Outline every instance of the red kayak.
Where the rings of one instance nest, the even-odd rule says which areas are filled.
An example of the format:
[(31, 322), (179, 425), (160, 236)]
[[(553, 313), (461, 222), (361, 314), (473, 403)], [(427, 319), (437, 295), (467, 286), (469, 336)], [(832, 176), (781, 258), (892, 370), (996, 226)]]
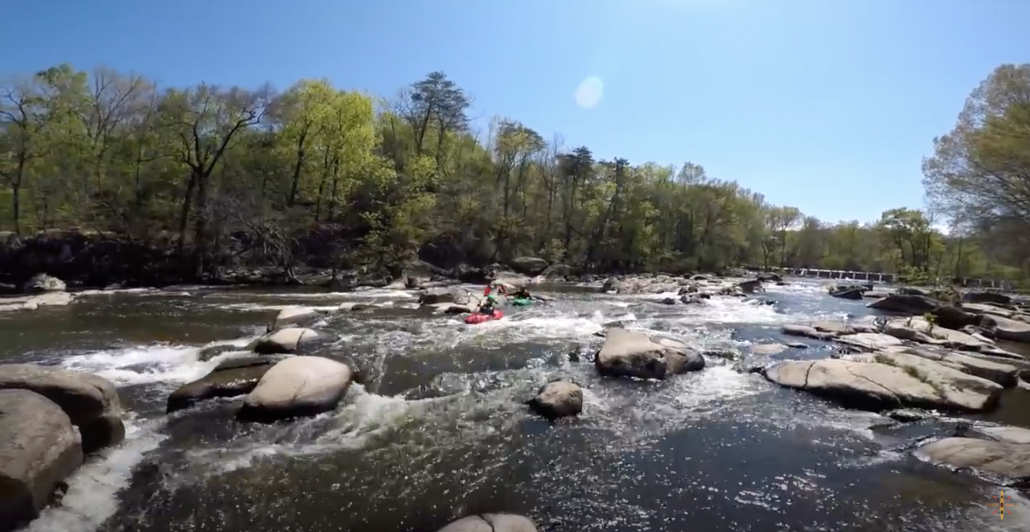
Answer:
[(490, 314), (484, 314), (479, 312), (468, 315), (465, 319), (465, 324), (478, 324), (486, 321), (497, 320), (503, 318), (503, 313), (499, 310), (495, 310)]

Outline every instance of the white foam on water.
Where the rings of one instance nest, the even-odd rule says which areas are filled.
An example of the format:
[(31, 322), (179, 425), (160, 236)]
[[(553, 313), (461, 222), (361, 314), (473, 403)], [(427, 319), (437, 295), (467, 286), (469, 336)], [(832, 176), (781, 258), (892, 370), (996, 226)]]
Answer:
[(121, 386), (158, 383), (187, 383), (202, 377), (216, 367), (221, 361), (238, 356), (244, 356), (242, 352), (225, 352), (207, 361), (200, 360), (200, 352), (206, 347), (228, 345), (242, 348), (251, 342), (254, 338), (243, 338), (226, 341), (214, 342), (203, 347), (166, 345), (160, 344), (101, 351), (62, 358), (60, 365), (68, 369), (92, 373), (110, 380), (117, 385)]
[(323, 312), (330, 312), (338, 310), (340, 307), (336, 305), (328, 306), (304, 306), (284, 304), (282, 305), (276, 305), (253, 303), (234, 303), (230, 304), (220, 303), (212, 303), (212, 305), (222, 309), (246, 311), (259, 311), (270, 310), (279, 311), (290, 308), (309, 308), (316, 311)]
[(417, 298), (418, 294), (414, 291), (400, 290), (376, 289), (348, 292), (294, 292), (250, 293), (246, 294), (247, 297), (254, 298), (289, 299), (404, 299)]
[(168, 437), (158, 432), (163, 422), (154, 421), (138, 425), (126, 423), (126, 439), (119, 445), (105, 450), (91, 458), (68, 479), (68, 490), (59, 506), (46, 509), (26, 528), (26, 532), (92, 532), (117, 512), (119, 505), (118, 493), (129, 485), (133, 469), (145, 458), (146, 454), (156, 449)]

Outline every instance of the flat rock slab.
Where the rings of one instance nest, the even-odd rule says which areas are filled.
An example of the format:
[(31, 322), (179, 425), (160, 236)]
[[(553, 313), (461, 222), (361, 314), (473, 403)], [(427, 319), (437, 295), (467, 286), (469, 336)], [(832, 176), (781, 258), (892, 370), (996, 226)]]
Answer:
[(12, 531), (36, 517), (49, 501), (57, 486), (75, 471), (82, 463), (83, 453), (80, 444), (80, 436), (67, 415), (57, 404), (34, 392), (22, 389), (0, 390), (0, 484), (0, 532)]
[(970, 468), (1005, 480), (1025, 482), (1030, 481), (1030, 445), (1009, 443), (971, 438), (952, 437), (933, 442), (919, 448), (916, 454), (933, 462), (959, 468)]
[(995, 332), (996, 338), (1015, 342), (1026, 343), (1030, 343), (1030, 323), (1025, 322), (998, 316), (991, 316), (996, 323)]
[(629, 377), (660, 380), (679, 373), (703, 369), (705, 365), (703, 356), (682, 343), (667, 339), (656, 338), (644, 332), (632, 331), (621, 328), (609, 328), (606, 333), (604, 345), (595, 358), (595, 367), (602, 376)]
[(836, 335), (836, 333), (820, 331), (813, 327), (806, 325), (789, 324), (783, 326), (781, 330), (782, 334), (793, 336), (801, 336), (821, 340), (832, 340)]
[(852, 359), (889, 365), (903, 369), (910, 375), (931, 386), (945, 402), (941, 405), (958, 405), (957, 409), (975, 411), (986, 410), (995, 404), (1003, 388), (996, 382), (966, 373), (962, 367), (905, 353), (896, 352), (854, 356)]
[(1030, 429), (1020, 427), (1006, 426), (998, 426), (994, 427), (976, 427), (972, 430), (988, 439), (1004, 443), (1026, 445), (1030, 445)]
[(883, 349), (902, 345), (902, 341), (897, 338), (889, 335), (876, 333), (856, 333), (854, 334), (841, 336), (836, 338), (837, 342), (869, 351), (878, 351)]
[(116, 413), (120, 412), (120, 404), (115, 385), (106, 379), (92, 374), (48, 366), (42, 366), (31, 364), (2, 364), (0, 368), (0, 389), (21, 389), (30, 390), (47, 398), (61, 407), (75, 425), (80, 426), (100, 417), (109, 412)]
[(353, 373), (347, 365), (323, 357), (296, 356), (279, 361), (263, 375), (257, 385), (247, 396), (238, 414), (240, 420), (267, 422), (301, 416), (311, 416), (335, 409), (344, 396), (353, 378)]
[(845, 406), (873, 411), (891, 410), (903, 407), (930, 408), (956, 410), (983, 410), (994, 406), (1002, 387), (984, 379), (977, 380), (974, 388), (965, 387), (967, 380), (976, 378), (957, 371), (950, 373), (944, 365), (925, 375), (898, 366), (881, 363), (841, 359), (827, 359), (816, 361), (786, 361), (765, 368), (763, 372), (767, 379), (783, 386), (802, 390), (839, 402)]
[(200, 401), (216, 398), (234, 397), (250, 393), (269, 369), (280, 360), (266, 356), (226, 360), (207, 375), (197, 380), (182, 386), (169, 395), (167, 402), (167, 412), (169, 413), (190, 407)]
[(1012, 387), (1016, 385), (1020, 371), (1016, 366), (951, 351), (935, 351), (928, 348), (916, 347), (904, 347), (891, 352), (898, 352), (933, 360), (975, 376), (990, 380), (1004, 387)]
[(442, 528), (437, 532), (538, 532), (535, 524), (526, 517), (510, 514), (480, 514), (466, 517), (453, 522)]

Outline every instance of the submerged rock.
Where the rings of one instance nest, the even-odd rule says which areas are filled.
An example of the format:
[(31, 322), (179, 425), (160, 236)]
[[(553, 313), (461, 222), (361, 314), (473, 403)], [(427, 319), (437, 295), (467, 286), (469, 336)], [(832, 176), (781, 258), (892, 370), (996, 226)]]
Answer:
[(300, 416), (310, 416), (335, 409), (344, 396), (353, 378), (353, 373), (347, 365), (323, 357), (296, 356), (279, 361), (262, 376), (257, 385), (247, 396), (238, 414), (241, 420), (265, 422)]
[(67, 414), (54, 402), (32, 391), (21, 389), (0, 390), (0, 453), (0, 532), (9, 532), (19, 528), (35, 517), (47, 505), (58, 486), (81, 465), (83, 458), (80, 437)]
[(542, 386), (535, 397), (526, 402), (530, 407), (545, 418), (554, 419), (577, 415), (582, 412), (584, 396), (582, 389), (576, 384), (565, 381), (555, 381)]
[(234, 397), (250, 393), (269, 369), (277, 363), (280, 359), (265, 356), (231, 359), (223, 362), (205, 376), (182, 386), (170, 394), (167, 400), (167, 414), (193, 406), (196, 402), (213, 398)]
[(775, 343), (771, 344), (759, 344), (751, 346), (751, 353), (757, 355), (770, 356), (779, 354), (787, 350), (788, 346), (782, 344)]
[(820, 340), (829, 340), (834, 338), (835, 334), (828, 332), (819, 331), (811, 326), (791, 324), (787, 324), (782, 327), (781, 332), (785, 335), (798, 336), (802, 336)]
[(538, 532), (535, 524), (526, 517), (510, 514), (480, 514), (466, 517), (453, 522), (442, 528), (437, 532)]
[[(837, 401), (845, 406), (874, 411), (891, 410), (903, 407), (930, 408), (970, 411), (987, 410), (995, 405), (1003, 387), (992, 382), (968, 375), (948, 367), (923, 359), (911, 363), (914, 367), (904, 367), (878, 362), (837, 359), (814, 361), (786, 361), (767, 367), (764, 372), (766, 379), (783, 386), (802, 390)], [(924, 361), (935, 366), (924, 365), (919, 362)], [(874, 355), (860, 355), (867, 358)]]
[(301, 349), (304, 345), (319, 339), (319, 333), (311, 329), (306, 328), (288, 327), (270, 333), (256, 340), (249, 348), (254, 352), (260, 354), (285, 354), (294, 353)]
[(618, 377), (632, 377), (648, 379), (663, 379), (679, 373), (703, 369), (705, 365), (703, 356), (682, 343), (666, 339), (655, 339), (645, 333), (618, 328), (607, 329), (605, 343), (595, 358), (595, 366), (600, 375)]
[(1009, 481), (1030, 482), (1030, 445), (961, 437), (953, 437), (939, 440), (920, 447), (915, 454), (933, 462), (959, 468), (970, 468)]

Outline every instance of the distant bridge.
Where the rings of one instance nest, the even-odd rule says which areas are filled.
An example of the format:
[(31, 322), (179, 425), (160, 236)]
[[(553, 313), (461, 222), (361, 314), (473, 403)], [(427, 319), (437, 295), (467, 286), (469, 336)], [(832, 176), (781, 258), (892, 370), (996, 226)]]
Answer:
[[(891, 284), (895, 282), (897, 274), (891, 273), (839, 270), (830, 270), (799, 268), (783, 268), (771, 267), (769, 270), (785, 275), (801, 277), (808, 277), (863, 281), (869, 281), (887, 284)], [(1005, 290), (1011, 290), (1010, 282), (1004, 280), (969, 278), (961, 278), (959, 284), (966, 287), (993, 288)], [(762, 267), (753, 269), (761, 271)]]

